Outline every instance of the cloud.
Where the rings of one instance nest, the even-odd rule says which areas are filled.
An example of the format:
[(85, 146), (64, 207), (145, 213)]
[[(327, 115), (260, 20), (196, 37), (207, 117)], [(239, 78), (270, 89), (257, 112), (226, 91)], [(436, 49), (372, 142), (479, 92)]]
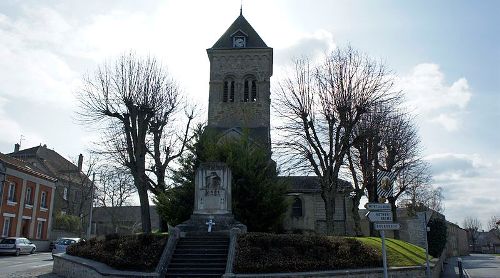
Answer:
[(66, 37), (69, 33), (69, 24), (54, 10), (47, 8), (32, 9), (24, 7), (21, 16), (15, 18), (0, 14), (0, 52), (0, 59), (2, 63), (0, 70), (0, 95), (11, 98), (22, 99), (40, 104), (53, 103), (68, 105), (72, 104), (74, 86), (78, 83), (79, 75), (69, 65), (61, 55), (57, 53), (57, 45), (64, 45)]
[(449, 85), (446, 82), (444, 75), (437, 64), (429, 63), (422, 63), (414, 67), (411, 73), (396, 80), (396, 86), (404, 92), (407, 99), (406, 105), (413, 111), (420, 115), (420, 116), (425, 123), (437, 124), (443, 127), (448, 131), (456, 131), (460, 129), (467, 106), (472, 96), (467, 80), (464, 78), (460, 78)]
[(25, 140), (21, 143), (28, 145), (33, 145), (37, 144), (42, 141), (40, 135), (24, 128), (17, 122), (12, 118), (10, 114), (6, 112), (6, 106), (9, 105), (9, 101), (6, 99), (0, 96), (0, 131), (2, 131), (2, 135), (0, 137), (0, 143), (11, 144), (12, 149), (7, 149), (8, 151), (13, 150), (13, 142), (19, 142), (22, 134)]
[(498, 181), (500, 180), (499, 161), (489, 161), (477, 154), (440, 153), (430, 155), (425, 158), (431, 165), (434, 185), (443, 188), (444, 201), (447, 219), (461, 224), (461, 221), (467, 216), (471, 216), (479, 218), (484, 224), (491, 215), (499, 215), (500, 209), (492, 205), (500, 202), (500, 197), (498, 194)]
[(274, 56), (274, 64), (279, 67), (288, 65), (293, 59), (305, 57), (310, 59), (311, 61), (315, 61), (322, 57), (325, 54), (335, 49), (336, 45), (334, 41), (332, 33), (325, 30), (318, 30), (312, 33), (303, 34), (295, 41), (286, 47), (276, 49)]

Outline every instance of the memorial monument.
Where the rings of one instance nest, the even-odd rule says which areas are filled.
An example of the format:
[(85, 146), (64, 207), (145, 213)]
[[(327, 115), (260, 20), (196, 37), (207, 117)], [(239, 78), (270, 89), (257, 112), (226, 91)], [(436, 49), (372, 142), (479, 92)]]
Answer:
[(196, 171), (195, 182), (195, 191), (194, 210), (189, 220), (177, 226), (183, 232), (209, 232), (228, 231), (234, 227), (240, 228), (242, 231), (246, 231), (246, 226), (235, 220), (232, 213), (231, 182), (232, 178), (231, 171), (225, 163), (215, 162), (210, 162), (201, 164)]

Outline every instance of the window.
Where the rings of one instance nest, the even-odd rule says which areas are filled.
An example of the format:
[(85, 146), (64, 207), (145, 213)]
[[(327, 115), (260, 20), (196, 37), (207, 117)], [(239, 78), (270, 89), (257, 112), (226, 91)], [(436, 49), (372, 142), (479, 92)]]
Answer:
[(68, 200), (68, 189), (65, 187), (63, 191), (63, 198), (64, 200)]
[(38, 221), (37, 226), (37, 230), (36, 237), (37, 239), (41, 239), (42, 238), (43, 232), (44, 221)]
[(296, 197), (292, 205), (292, 217), (302, 217), (302, 200), (300, 198)]
[(31, 187), (27, 187), (25, 197), (25, 204), (30, 205), (32, 204), (32, 189)]
[(257, 93), (256, 80), (252, 78), (248, 78), (250, 79), (246, 79), (244, 83), (244, 93), (243, 100), (244, 102), (248, 102), (250, 101), (255, 102), (257, 99)]
[(11, 218), (9, 217), (5, 217), (4, 220), (2, 232), (2, 237), (8, 237), (9, 235), (10, 228), (11, 222)]
[(43, 191), (42, 190), (41, 197), (41, 203), (40, 207), (45, 208), (47, 208), (47, 192)]
[(10, 183), (9, 186), (8, 197), (8, 201), (15, 202), (15, 183)]
[(235, 96), (235, 82), (231, 79), (229, 79), (224, 81), (223, 96), (222, 100), (224, 101), (222, 102), (234, 102)]

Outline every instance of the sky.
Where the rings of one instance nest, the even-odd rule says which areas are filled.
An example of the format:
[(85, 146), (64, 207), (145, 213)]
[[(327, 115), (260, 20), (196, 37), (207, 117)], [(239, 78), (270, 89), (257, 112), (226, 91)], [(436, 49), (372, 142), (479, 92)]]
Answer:
[[(445, 214), (448, 220), (461, 224), (466, 216), (479, 218), (486, 229), (486, 221), (493, 215), (500, 216), (500, 46), (500, 1), (407, 1), (259, 0), (243, 0), (243, 14), (269, 46), (274, 48), (274, 76), (270, 82), (275, 85), (294, 57), (305, 56), (315, 59), (339, 46), (350, 45), (385, 63), (395, 75), (396, 86), (404, 92), (406, 101), (417, 122), (426, 159), (431, 164), (434, 186), (443, 187)], [(97, 66), (131, 50), (140, 55), (152, 55), (159, 59), (177, 81), (188, 99), (206, 109), (208, 100), (209, 63), (206, 52), (239, 15), (240, 0), (127, 1), (109, 0), (66, 1), (4, 0), (0, 2), (0, 152), (11, 153), (15, 143), (21, 142), (22, 149), (44, 144), (70, 159), (90, 148), (98, 136), (76, 120), (77, 102), (74, 94), (80, 89), (83, 75), (94, 73)], [(200, 117), (206, 118), (206, 111)]]

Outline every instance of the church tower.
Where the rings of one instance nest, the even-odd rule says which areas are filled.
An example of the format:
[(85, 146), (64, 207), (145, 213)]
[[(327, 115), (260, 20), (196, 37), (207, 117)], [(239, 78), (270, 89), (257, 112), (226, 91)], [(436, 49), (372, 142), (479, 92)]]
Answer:
[(239, 16), (211, 48), (206, 50), (210, 61), (209, 103), (208, 114), (208, 127), (223, 134), (236, 133), (248, 130), (250, 138), (264, 147), (270, 149), (270, 79), (272, 75), (273, 61), (273, 49), (267, 46), (258, 34), (240, 12)]

